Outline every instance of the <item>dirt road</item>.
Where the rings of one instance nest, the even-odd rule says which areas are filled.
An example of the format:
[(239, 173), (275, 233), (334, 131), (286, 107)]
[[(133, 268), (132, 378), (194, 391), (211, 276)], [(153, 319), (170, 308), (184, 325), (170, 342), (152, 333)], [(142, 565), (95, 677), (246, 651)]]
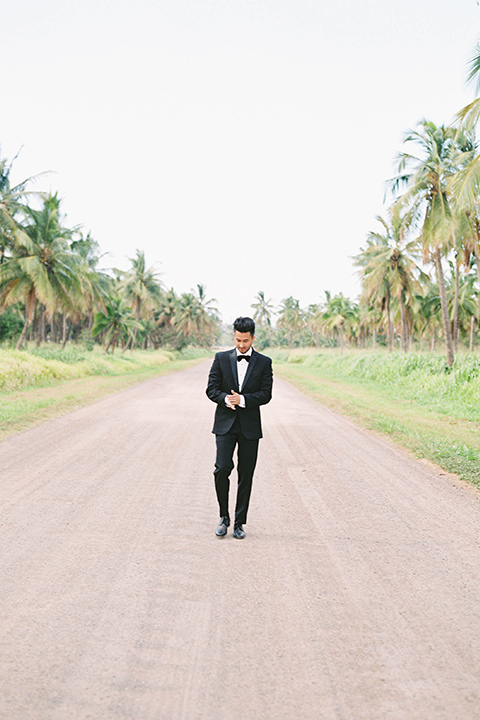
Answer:
[(277, 379), (272, 403), (263, 410), (264, 430), (245, 541), (214, 537), (217, 514), (212, 475), (214, 439), (210, 432), (214, 407), (204, 396), (208, 362), (179, 374), (150, 381), (0, 443), (1, 503), (0, 718), (7, 720), (329, 720), (470, 720), (480, 718), (480, 492), (418, 461), (318, 405)]

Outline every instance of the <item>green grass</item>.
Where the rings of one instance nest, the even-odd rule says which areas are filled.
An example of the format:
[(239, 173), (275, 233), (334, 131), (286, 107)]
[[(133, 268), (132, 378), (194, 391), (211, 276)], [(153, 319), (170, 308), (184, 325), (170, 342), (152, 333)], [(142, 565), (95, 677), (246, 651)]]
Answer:
[(480, 487), (480, 357), (475, 355), (458, 356), (451, 370), (441, 355), (414, 353), (407, 354), (379, 352), (351, 351), (341, 356), (335, 351), (272, 351), (276, 373), (322, 403), (351, 417), (361, 425), (389, 437), (418, 456), (433, 461), (445, 469)]
[(44, 347), (30, 352), (0, 349), (0, 392), (11, 391), (23, 388), (45, 386), (53, 382), (97, 375), (122, 375), (132, 373), (141, 373), (157, 369), (161, 366), (180, 358), (179, 354), (163, 350), (153, 351), (136, 351), (114, 355), (105, 355), (99, 348), (93, 351), (70, 348), (63, 350), (57, 347)]
[(212, 354), (211, 352), (188, 348), (180, 353), (163, 350), (153, 351), (136, 351), (106, 356), (99, 348), (91, 351), (73, 346), (64, 350), (48, 346), (32, 351), (0, 350), (0, 439), (39, 424), (44, 421), (95, 401), (109, 394), (122, 390), (146, 379), (181, 370)]

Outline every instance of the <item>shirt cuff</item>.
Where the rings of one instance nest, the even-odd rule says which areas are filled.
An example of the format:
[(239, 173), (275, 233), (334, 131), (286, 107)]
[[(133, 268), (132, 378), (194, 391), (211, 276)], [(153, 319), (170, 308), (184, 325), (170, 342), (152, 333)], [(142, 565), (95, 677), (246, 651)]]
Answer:
[(243, 395), (240, 395), (240, 400), (239, 407), (241, 408), (245, 408), (246, 406), (245, 399)]

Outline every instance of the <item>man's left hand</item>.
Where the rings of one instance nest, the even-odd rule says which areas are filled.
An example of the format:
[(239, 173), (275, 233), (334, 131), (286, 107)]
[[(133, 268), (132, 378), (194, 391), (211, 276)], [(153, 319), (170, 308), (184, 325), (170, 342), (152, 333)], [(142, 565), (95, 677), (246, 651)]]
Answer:
[(228, 397), (229, 403), (232, 405), (236, 406), (240, 404), (241, 400), (241, 398), (240, 394), (236, 393), (235, 391), (231, 390), (231, 394)]

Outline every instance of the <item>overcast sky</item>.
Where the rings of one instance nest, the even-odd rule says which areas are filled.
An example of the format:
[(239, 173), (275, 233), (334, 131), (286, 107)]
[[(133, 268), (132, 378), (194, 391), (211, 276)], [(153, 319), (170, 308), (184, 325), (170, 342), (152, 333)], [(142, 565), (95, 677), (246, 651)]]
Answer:
[(323, 300), (325, 289), (355, 298), (360, 290), (351, 257), (358, 252), (383, 209), (385, 180), (394, 174), (394, 160), (405, 131), (424, 116), (439, 124), (451, 122), (456, 112), (474, 97), (474, 88), (465, 86), (466, 64), (480, 36), (480, 9), (473, 0), (186, 0), (0, 0), (0, 58), (1, 76), (0, 145), (9, 159), (23, 146), (12, 175), (15, 181), (48, 169), (55, 172), (36, 181), (36, 189), (59, 191), (69, 224), (82, 224), (108, 253), (104, 265), (127, 268), (137, 248), (145, 250), (148, 265), (156, 265), (166, 286), (181, 292), (205, 283), (209, 297), (215, 297), (225, 322), (252, 312), (250, 305), (259, 289), (276, 304), (291, 294), (304, 306)]

